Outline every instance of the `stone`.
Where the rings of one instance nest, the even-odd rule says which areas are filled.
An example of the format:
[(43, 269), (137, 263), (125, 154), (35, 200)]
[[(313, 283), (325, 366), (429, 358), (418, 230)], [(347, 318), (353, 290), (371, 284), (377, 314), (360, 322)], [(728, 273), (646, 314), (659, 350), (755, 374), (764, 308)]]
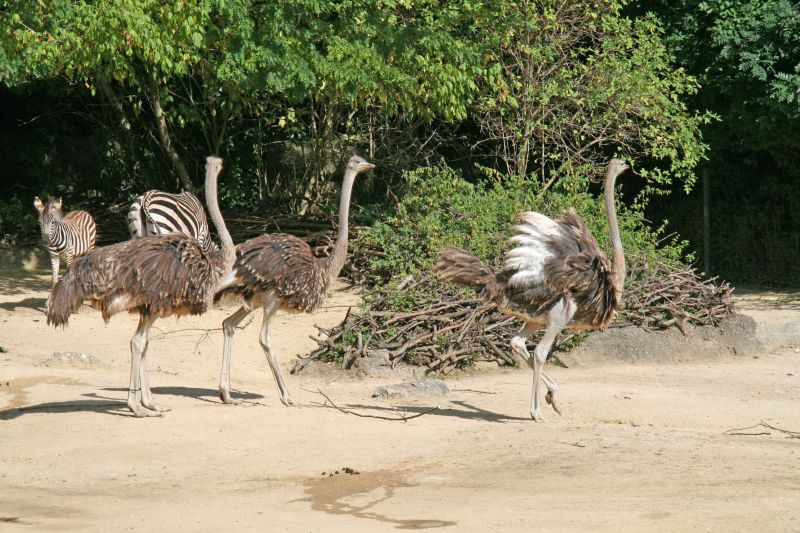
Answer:
[(100, 364), (100, 360), (93, 356), (82, 352), (54, 352), (51, 356), (44, 361), (43, 365), (48, 367), (60, 364), (87, 366)]
[(450, 391), (448, 386), (444, 381), (435, 379), (422, 379), (402, 383), (378, 387), (372, 395), (373, 398), (389, 399), (390, 398), (399, 398), (410, 399), (436, 397), (447, 395)]

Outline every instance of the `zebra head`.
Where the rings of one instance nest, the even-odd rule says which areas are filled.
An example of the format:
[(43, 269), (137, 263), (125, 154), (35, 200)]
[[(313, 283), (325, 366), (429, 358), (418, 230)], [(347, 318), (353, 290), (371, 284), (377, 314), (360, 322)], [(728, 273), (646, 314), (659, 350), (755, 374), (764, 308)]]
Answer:
[(50, 233), (54, 223), (62, 221), (63, 217), (62, 206), (62, 198), (49, 198), (47, 202), (43, 203), (39, 197), (34, 197), (34, 205), (38, 212), (41, 230), (43, 237), (47, 237)]

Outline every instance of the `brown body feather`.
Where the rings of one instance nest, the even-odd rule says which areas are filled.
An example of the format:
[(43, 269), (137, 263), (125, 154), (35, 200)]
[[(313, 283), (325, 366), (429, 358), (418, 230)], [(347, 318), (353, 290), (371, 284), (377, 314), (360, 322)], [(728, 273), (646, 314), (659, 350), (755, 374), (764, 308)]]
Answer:
[(82, 302), (86, 301), (99, 310), (106, 321), (116, 312), (129, 311), (161, 317), (175, 315), (200, 314), (206, 311), (212, 302), (214, 289), (226, 271), (222, 250), (205, 253), (195, 239), (180, 234), (136, 239), (99, 248), (75, 261), (66, 275), (54, 288), (48, 308), (47, 322), (57, 326), (66, 325), (70, 314), (78, 310)]
[[(556, 221), (575, 238), (570, 249), (558, 250), (562, 253), (545, 264), (545, 277), (550, 291), (555, 295), (563, 295), (571, 298), (577, 303), (577, 310), (573, 320), (573, 324), (602, 328), (607, 327), (613, 320), (619, 308), (621, 290), (611, 269), (611, 264), (606, 254), (601, 249), (583, 220), (574, 210), (570, 209)], [(558, 247), (558, 242), (554, 242), (554, 247)]]
[(236, 284), (217, 293), (215, 300), (232, 295), (240, 296), (247, 304), (252, 304), (254, 298), (270, 290), (276, 291), (283, 308), (296, 311), (311, 312), (319, 307), (331, 282), (328, 259), (315, 258), (308, 244), (301, 239), (291, 235), (278, 233), (260, 236), (249, 240), (237, 246), (233, 273), (236, 279)]

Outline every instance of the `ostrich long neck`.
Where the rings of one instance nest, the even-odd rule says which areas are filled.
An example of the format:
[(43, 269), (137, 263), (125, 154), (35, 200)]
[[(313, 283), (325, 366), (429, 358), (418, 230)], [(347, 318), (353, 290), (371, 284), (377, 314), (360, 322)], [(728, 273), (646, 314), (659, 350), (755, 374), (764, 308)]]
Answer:
[(218, 205), (217, 186), (217, 178), (222, 164), (216, 164), (207, 163), (206, 167), (205, 190), (206, 201), (210, 216), (217, 231), (220, 239), (225, 269), (227, 271), (231, 270), (235, 261), (235, 248), (231, 237), (226, 226)]
[(612, 257), (612, 270), (617, 282), (617, 293), (621, 292), (623, 287), (626, 274), (625, 259), (618, 226), (615, 203), (614, 190), (615, 182), (619, 172), (611, 167), (617, 166), (612, 163), (609, 167), (605, 183), (605, 203), (609, 227), (609, 236), (613, 248)]
[(350, 197), (354, 181), (357, 174), (355, 170), (348, 168), (345, 174), (341, 193), (339, 211), (339, 227), (337, 240), (332, 253), (326, 260), (325, 268), (329, 281), (337, 277), (346, 261), (348, 248), (348, 230)]

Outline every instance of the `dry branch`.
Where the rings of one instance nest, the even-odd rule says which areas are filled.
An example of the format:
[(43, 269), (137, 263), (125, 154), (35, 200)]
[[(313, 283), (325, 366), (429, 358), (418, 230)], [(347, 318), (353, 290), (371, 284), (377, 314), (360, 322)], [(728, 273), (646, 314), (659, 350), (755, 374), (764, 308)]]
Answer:
[[(406, 279), (396, 295), (407, 296), (414, 307), (399, 309), (396, 301), (405, 299), (377, 295), (361, 313), (350, 313), (342, 324), (330, 329), (319, 328), (324, 337), (317, 340), (319, 347), (297, 365), (296, 371), (313, 359), (342, 360), (348, 368), (360, 358), (380, 350), (386, 350), (392, 365), (403, 362), (425, 367), (430, 371), (445, 374), (479, 360), (495, 362), (500, 365), (513, 365), (516, 361), (509, 348), (509, 339), (521, 327), (518, 320), (499, 313), (493, 305), (483, 303), (471, 294), (452, 287), (429, 274), (417, 279)], [(717, 284), (714, 279), (704, 280), (691, 268), (672, 269), (662, 264), (648, 270), (643, 262), (635, 262), (629, 273), (629, 283), (623, 296), (624, 307), (613, 327), (634, 325), (648, 329), (664, 329), (674, 325), (686, 334), (688, 325), (716, 325), (732, 311), (731, 290), (729, 284)], [(554, 345), (554, 352), (570, 344), (577, 335), (565, 331)], [(549, 356), (566, 367), (555, 353)], [(538, 340), (538, 336), (529, 340), (531, 348)]]
[(765, 428), (785, 434), (787, 439), (788, 438), (800, 439), (800, 432), (788, 430), (776, 427), (761, 420), (758, 424), (743, 428), (733, 428), (726, 431), (723, 434), (731, 436), (749, 436), (772, 435), (770, 431), (747, 433), (744, 431), (761, 427)]
[(319, 389), (313, 391), (303, 388), (304, 391), (317, 393), (324, 397), (326, 401), (323, 406), (334, 408), (342, 413), (364, 418), (373, 418), (392, 421), (401, 421), (405, 422), (412, 419), (420, 417), (433, 412), (439, 409), (439, 407), (434, 407), (413, 415), (408, 416), (396, 410), (394, 411), (399, 415), (395, 417), (389, 417), (378, 415), (365, 414), (342, 408), (333, 402), (329, 396), (324, 393)]

